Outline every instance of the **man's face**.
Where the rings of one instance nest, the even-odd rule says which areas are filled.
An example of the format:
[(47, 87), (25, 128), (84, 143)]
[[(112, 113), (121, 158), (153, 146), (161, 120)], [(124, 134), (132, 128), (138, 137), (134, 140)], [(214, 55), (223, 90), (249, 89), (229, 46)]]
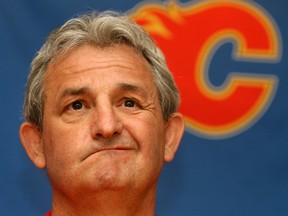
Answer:
[(45, 99), (42, 138), (46, 166), (53, 188), (62, 191), (92, 191), (105, 189), (120, 190), (127, 187), (134, 188), (156, 187), (156, 182), (165, 159), (165, 124), (163, 120), (156, 89), (149, 66), (143, 57), (130, 47), (122, 45), (105, 48), (98, 48), (86, 45), (75, 49), (49, 65), (45, 81)]

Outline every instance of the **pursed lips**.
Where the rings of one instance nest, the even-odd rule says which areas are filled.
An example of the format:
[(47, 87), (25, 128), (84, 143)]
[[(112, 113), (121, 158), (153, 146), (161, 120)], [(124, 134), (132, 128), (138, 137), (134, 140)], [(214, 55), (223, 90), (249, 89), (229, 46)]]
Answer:
[(107, 146), (105, 147), (98, 148), (88, 154), (83, 160), (84, 160), (93, 155), (101, 152), (108, 151), (127, 151), (135, 149), (127, 146)]
[(101, 148), (94, 153), (97, 153), (103, 151), (109, 151), (120, 150), (118, 151), (122, 150), (120, 151), (125, 150), (131, 150), (133, 149), (125, 146), (126, 147), (118, 146), (120, 147), (115, 146), (117, 147), (109, 147)]

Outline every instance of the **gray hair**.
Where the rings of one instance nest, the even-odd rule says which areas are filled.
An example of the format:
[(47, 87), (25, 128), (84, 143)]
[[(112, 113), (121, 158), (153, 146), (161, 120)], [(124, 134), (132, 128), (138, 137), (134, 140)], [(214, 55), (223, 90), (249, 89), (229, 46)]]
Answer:
[(163, 118), (166, 122), (172, 114), (177, 111), (179, 104), (179, 93), (171, 73), (168, 68), (162, 53), (148, 34), (136, 23), (126, 16), (118, 13), (109, 11), (100, 13), (95, 12), (91, 12), (81, 15), (66, 22), (63, 26), (52, 31), (32, 62), (27, 84), (24, 102), (24, 115), (27, 121), (36, 125), (41, 132), (42, 126), (45, 99), (44, 90), (45, 73), (49, 63), (73, 48), (87, 44), (91, 44), (100, 47), (106, 47), (119, 44), (126, 44), (136, 49), (147, 61), (151, 65), (151, 70), (157, 90), (162, 112)]

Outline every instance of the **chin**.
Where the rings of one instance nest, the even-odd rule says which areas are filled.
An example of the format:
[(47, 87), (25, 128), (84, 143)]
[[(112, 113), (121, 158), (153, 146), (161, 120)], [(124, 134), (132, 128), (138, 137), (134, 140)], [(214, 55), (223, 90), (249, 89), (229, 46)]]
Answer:
[(96, 191), (101, 191), (105, 190), (110, 191), (108, 190), (113, 190), (113, 191), (126, 189), (132, 187), (135, 185), (132, 177), (133, 176), (128, 173), (122, 172), (118, 169), (115, 169), (107, 167), (105, 170), (100, 170), (91, 177), (90, 181), (88, 184), (88, 189)]

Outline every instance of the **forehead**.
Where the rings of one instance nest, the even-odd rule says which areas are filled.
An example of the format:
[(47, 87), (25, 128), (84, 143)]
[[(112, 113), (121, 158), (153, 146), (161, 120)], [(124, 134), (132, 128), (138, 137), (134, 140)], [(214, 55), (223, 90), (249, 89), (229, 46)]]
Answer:
[(107, 84), (113, 82), (118, 81), (123, 83), (124, 81), (133, 82), (144, 85), (148, 85), (147, 88), (155, 87), (150, 65), (142, 55), (135, 49), (126, 45), (108, 46), (110, 47), (101, 48), (89, 45), (83, 45), (85, 46), (78, 47), (71, 50), (50, 63), (47, 70), (45, 80), (45, 87), (50, 89), (53, 88), (60, 89), (63, 85), (76, 84), (82, 82), (90, 83), (99, 85), (101, 80)]
[[(92, 45), (86, 44), (88, 45), (83, 45), (72, 48), (63, 54), (61, 54), (49, 63), (46, 74), (47, 77), (54, 71), (60, 72), (56, 69), (62, 67), (66, 68), (75, 66), (79, 67), (79, 64), (84, 63), (92, 62), (97, 63), (99, 67), (108, 65), (112, 66), (113, 63), (116, 64), (122, 62), (133, 67), (141, 66), (145, 66), (151, 74), (151, 68), (149, 64), (142, 54), (135, 48), (124, 44), (114, 45), (109, 46), (105, 47), (100, 47)], [(52, 75), (56, 75), (55, 73)]]

